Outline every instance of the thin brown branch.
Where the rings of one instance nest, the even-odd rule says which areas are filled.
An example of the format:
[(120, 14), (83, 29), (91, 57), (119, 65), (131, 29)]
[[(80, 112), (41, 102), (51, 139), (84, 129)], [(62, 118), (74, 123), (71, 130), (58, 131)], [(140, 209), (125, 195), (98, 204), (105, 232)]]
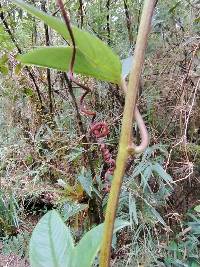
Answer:
[(110, 22), (110, 0), (107, 0), (106, 4), (107, 12), (107, 17), (106, 15), (107, 22), (106, 26), (107, 32), (107, 42), (109, 46), (111, 43), (111, 37)]
[(84, 13), (83, 15), (83, 1), (81, 0), (79, 0), (79, 6), (80, 20), (81, 22), (80, 25), (81, 30), (83, 26)]
[(124, 2), (124, 8), (126, 17), (126, 21), (128, 33), (130, 45), (132, 46), (133, 44), (133, 37), (132, 26), (130, 12), (129, 12), (127, 0), (122, 1)]
[[(192, 53), (192, 57), (190, 61), (188, 66), (187, 71), (182, 80), (181, 83), (179, 91), (181, 92), (177, 101), (177, 104), (179, 100), (180, 100), (185, 88), (185, 83), (187, 82), (189, 75), (191, 69), (192, 63), (200, 47), (200, 44), (197, 44)], [(174, 118), (176, 114), (176, 108), (174, 108), (174, 111), (173, 109), (172, 114), (169, 121), (168, 122), (162, 132), (159, 136), (158, 139), (160, 139), (164, 134), (169, 127), (171, 123), (172, 123)]]
[(75, 39), (74, 36), (71, 25), (70, 20), (66, 11), (62, 0), (57, 0), (57, 3), (60, 8), (60, 10), (61, 12), (65, 23), (68, 31), (70, 35), (71, 40), (73, 48), (72, 58), (71, 59), (69, 71), (69, 75), (70, 79), (72, 78), (73, 74), (73, 69), (75, 61), (76, 51)]
[[(51, 79), (51, 73), (49, 68), (47, 68), (47, 78), (48, 88), (49, 104), (49, 108), (50, 114), (53, 114), (53, 95)], [(45, 38), (46, 46), (50, 46), (50, 42), (49, 29), (47, 24), (44, 24), (45, 36)], [(42, 0), (41, 3), (41, 8), (45, 13), (47, 12), (46, 7), (46, 0)]]
[[(94, 183), (94, 187), (98, 187), (97, 186), (95, 178), (95, 170), (92, 158), (93, 158), (90, 151), (89, 152), (90, 147), (88, 139), (86, 136), (86, 132), (84, 127), (79, 109), (76, 99), (76, 98), (73, 91), (72, 84), (68, 77), (66, 73), (64, 73), (64, 78), (67, 85), (67, 88), (71, 97), (73, 104), (74, 107), (76, 111), (76, 116), (79, 128), (79, 132), (82, 138), (82, 143), (84, 148), (86, 152), (85, 153), (86, 159), (89, 165), (93, 179)], [(94, 210), (91, 212), (95, 213), (95, 223), (101, 223), (103, 220), (103, 215), (101, 202), (96, 196), (92, 196), (94, 197), (90, 199), (89, 206), (90, 206), (90, 210)]]

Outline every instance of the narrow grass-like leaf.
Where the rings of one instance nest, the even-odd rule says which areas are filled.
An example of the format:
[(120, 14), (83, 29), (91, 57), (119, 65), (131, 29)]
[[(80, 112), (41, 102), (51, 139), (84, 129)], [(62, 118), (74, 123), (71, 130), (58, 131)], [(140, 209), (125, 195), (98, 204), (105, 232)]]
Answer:
[(70, 203), (66, 203), (63, 205), (62, 216), (64, 220), (64, 221), (68, 221), (67, 220), (75, 215), (80, 212), (86, 209), (87, 207), (88, 209), (88, 204), (82, 204), (74, 202)]
[(148, 167), (148, 163), (144, 162), (142, 162), (138, 164), (135, 168), (133, 173), (131, 177), (132, 179), (136, 177), (140, 174)]
[(198, 205), (193, 209), (197, 212), (200, 213), (200, 205)]
[(172, 187), (171, 183), (173, 180), (171, 176), (167, 173), (165, 171), (159, 163), (154, 163), (152, 166), (152, 171), (155, 171), (168, 185)]
[(164, 220), (161, 216), (156, 210), (155, 208), (151, 207), (150, 208), (150, 209), (152, 213), (152, 214), (156, 220), (157, 219), (164, 227), (168, 227), (167, 226)]
[(138, 219), (136, 205), (136, 201), (134, 197), (133, 197), (131, 193), (129, 195), (129, 212), (130, 220), (131, 224), (136, 223), (134, 224), (138, 225)]
[(81, 172), (78, 176), (77, 178), (84, 190), (88, 195), (88, 196), (92, 197), (92, 177), (90, 173), (89, 172), (85, 172), (84, 169), (84, 167)]
[(152, 173), (152, 169), (150, 163), (144, 170), (141, 174), (141, 182), (140, 186), (144, 187), (143, 188), (143, 192), (146, 188), (147, 185), (148, 187), (148, 181), (150, 180)]

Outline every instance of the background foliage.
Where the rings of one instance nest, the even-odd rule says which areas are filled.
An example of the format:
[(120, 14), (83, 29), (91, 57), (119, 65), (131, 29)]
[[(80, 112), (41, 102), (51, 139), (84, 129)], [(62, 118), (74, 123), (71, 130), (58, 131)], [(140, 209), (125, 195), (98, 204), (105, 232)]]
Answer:
[[(32, 230), (42, 215), (53, 208), (58, 210), (71, 229), (75, 241), (79, 241), (86, 232), (102, 221), (108, 196), (102, 199), (102, 185), (101, 178), (106, 168), (97, 144), (89, 135), (91, 119), (81, 114), (78, 108), (81, 91), (77, 85), (70, 91), (61, 72), (33, 67), (25, 68), (16, 57), (34, 47), (48, 45), (47, 37), (51, 46), (65, 45), (65, 41), (50, 28), (46, 29), (43, 23), (17, 7), (9, 1), (3, 0), (0, 5), (0, 120), (0, 231), (2, 242), (2, 254), (16, 253), (21, 257), (27, 257), (27, 247)], [(152, 24), (152, 29), (149, 40), (138, 102), (139, 107), (147, 124), (151, 139), (150, 145), (144, 154), (129, 160), (120, 199), (117, 217), (131, 222), (131, 227), (121, 230), (113, 239), (112, 266), (138, 266), (139, 262), (145, 266), (200, 266), (199, 245), (200, 227), (199, 208), (193, 209), (199, 205), (200, 185), (200, 115), (199, 80), (200, 76), (199, 51), (199, 11), (200, 5), (199, 1), (164, 1), (160, 0), (157, 5)], [(136, 39), (141, 11), (143, 1), (118, 0), (76, 1), (69, 0), (65, 2), (73, 24), (86, 30), (108, 44), (121, 60), (132, 56)], [(117, 148), (124, 100), (119, 88), (113, 84), (78, 75), (77, 80), (92, 88), (92, 94), (87, 99), (87, 105), (97, 112), (97, 120), (107, 122), (110, 127), (110, 135), (105, 141), (115, 158)], [(28, 2), (52, 15), (60, 17), (55, 1), (32, 0)], [(138, 135), (136, 126), (133, 131)]]

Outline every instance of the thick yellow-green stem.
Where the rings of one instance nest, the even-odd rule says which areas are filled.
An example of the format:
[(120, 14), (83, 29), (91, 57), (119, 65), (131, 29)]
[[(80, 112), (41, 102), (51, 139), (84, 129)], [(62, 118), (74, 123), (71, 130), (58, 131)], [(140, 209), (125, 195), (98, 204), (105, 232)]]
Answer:
[(110, 252), (112, 239), (113, 229), (116, 213), (121, 186), (126, 166), (126, 164), (129, 154), (129, 146), (131, 142), (132, 138), (132, 133), (133, 113), (136, 101), (137, 92), (141, 73), (144, 61), (145, 49), (146, 49), (148, 33), (149, 33), (151, 22), (152, 17), (154, 8), (157, 1), (155, 0), (145, 0), (139, 28), (137, 40), (134, 55), (134, 61), (130, 75), (127, 93), (126, 94), (124, 112), (122, 122), (122, 126), (118, 154), (116, 162), (116, 168), (114, 174), (106, 211), (105, 222), (102, 245), (100, 255), (100, 267), (109, 267), (110, 259)]

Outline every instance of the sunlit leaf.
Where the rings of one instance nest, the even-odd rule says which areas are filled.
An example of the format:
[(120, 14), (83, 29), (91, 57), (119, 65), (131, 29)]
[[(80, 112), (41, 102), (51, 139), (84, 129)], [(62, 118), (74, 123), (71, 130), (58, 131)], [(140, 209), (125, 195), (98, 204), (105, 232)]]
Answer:
[(200, 17), (198, 17), (194, 19), (194, 23), (198, 24), (199, 22), (200, 24)]
[(181, 4), (181, 1), (179, 1), (171, 8), (170, 8), (169, 12), (170, 14), (175, 12), (176, 8)]
[(4, 74), (2, 75), (7, 75), (8, 73), (8, 67), (7, 67), (4, 65), (0, 65), (0, 73)]
[(6, 54), (4, 54), (0, 59), (0, 64), (2, 64), (2, 65), (6, 63), (7, 63), (8, 59), (8, 55)]
[[(71, 62), (72, 48), (70, 47), (41, 47), (33, 50), (23, 55), (18, 56), (18, 61), (19, 59), (21, 63), (28, 65), (34, 65), (42, 67), (46, 67), (55, 69), (60, 70), (64, 72), (67, 72), (69, 68), (70, 60)], [(83, 75), (95, 77), (95, 78), (109, 81), (113, 82), (112, 77), (110, 77), (106, 70), (102, 69), (101, 71), (98, 66), (99, 65), (93, 65), (84, 55), (79, 49), (77, 49), (76, 58), (74, 66), (74, 72)]]
[[(85, 66), (89, 62), (96, 70), (94, 73), (90, 71), (89, 73), (85, 73), (81, 72), (81, 74), (89, 75), (94, 77), (100, 79), (108, 81), (115, 83), (120, 83), (121, 77), (121, 64), (119, 59), (117, 55), (113, 53), (111, 49), (100, 40), (96, 37), (85, 31), (73, 26), (72, 28), (75, 39), (75, 42), (77, 47), (85, 57), (86, 62), (84, 64), (82, 57), (82, 62)], [(11, 0), (20, 7), (26, 10), (26, 11), (44, 22), (59, 33), (63, 37), (70, 42), (71, 40), (70, 36), (67, 30), (65, 23), (58, 19), (43, 12), (24, 2), (20, 0)], [(94, 75), (98, 69), (99, 75)], [(65, 67), (65, 71), (69, 65), (68, 63)]]
[(25, 94), (23, 95), (29, 96), (33, 96), (34, 95), (34, 91), (30, 88), (24, 88), (23, 93)]
[(18, 64), (17, 64), (14, 71), (15, 73), (15, 75), (19, 75), (20, 71), (21, 73), (22, 68), (22, 64), (20, 63)]

